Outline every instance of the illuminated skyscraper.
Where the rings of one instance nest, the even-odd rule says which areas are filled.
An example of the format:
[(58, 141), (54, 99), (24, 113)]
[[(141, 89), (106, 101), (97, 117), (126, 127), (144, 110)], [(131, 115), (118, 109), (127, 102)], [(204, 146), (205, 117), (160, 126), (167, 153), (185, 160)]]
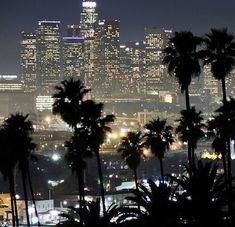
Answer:
[(122, 88), (122, 92), (126, 94), (138, 94), (142, 93), (142, 81), (144, 73), (145, 65), (145, 53), (144, 44), (141, 42), (128, 42), (126, 45), (120, 46), (120, 66), (122, 74), (125, 75), (125, 76), (127, 80), (124, 87)]
[(98, 19), (98, 14), (96, 11), (96, 2), (92, 0), (83, 0), (82, 5), (82, 11), (80, 15), (80, 33), (83, 37), (87, 38), (88, 37), (93, 37), (94, 35), (94, 25), (95, 23)]
[(163, 29), (153, 28), (146, 28), (145, 31), (145, 39), (146, 45), (145, 43), (146, 63), (145, 77), (146, 89), (146, 94), (151, 95), (159, 95), (159, 91), (165, 89), (163, 86), (165, 80), (163, 82), (163, 77), (166, 72), (165, 68), (162, 63), (163, 55), (163, 50), (166, 46), (167, 45), (168, 37), (164, 30)]
[(75, 77), (80, 79), (83, 80), (84, 74), (84, 62), (83, 47), (84, 37), (73, 36), (71, 37), (63, 37), (63, 76), (64, 78), (69, 77)]
[(93, 88), (95, 88), (93, 78), (94, 80), (94, 33), (95, 27), (94, 29), (95, 24), (98, 19), (98, 14), (96, 11), (96, 2), (92, 0), (83, 0), (82, 3), (82, 11), (80, 14), (80, 35), (84, 37), (84, 45), (83, 43), (84, 51), (84, 81), (86, 86)]
[(120, 84), (122, 79), (120, 73), (120, 43), (119, 39), (120, 27), (120, 22), (117, 20), (110, 21), (102, 20), (96, 24), (95, 31), (94, 55), (94, 77), (93, 81), (99, 84), (98, 87), (100, 90), (100, 95), (110, 96), (114, 93), (120, 93)]
[(22, 32), (21, 35), (21, 43), (20, 41), (21, 47), (20, 63), (21, 69), (21, 78), (24, 82), (24, 88), (26, 92), (34, 91), (36, 88), (36, 39), (35, 34)]
[(37, 30), (36, 31), (36, 35), (37, 53), (36, 57), (37, 65), (37, 69), (38, 85), (42, 86), (48, 89), (52, 88), (60, 81), (61, 77), (61, 71), (60, 66), (61, 62), (60, 33), (60, 21), (39, 21)]

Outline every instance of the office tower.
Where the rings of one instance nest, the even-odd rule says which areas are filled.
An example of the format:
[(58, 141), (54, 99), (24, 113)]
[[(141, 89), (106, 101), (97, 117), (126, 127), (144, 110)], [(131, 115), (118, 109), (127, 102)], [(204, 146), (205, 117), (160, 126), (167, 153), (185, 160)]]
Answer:
[(98, 87), (100, 91), (100, 95), (109, 96), (120, 93), (120, 87), (122, 78), (120, 74), (120, 51), (119, 49), (120, 43), (119, 39), (120, 23), (118, 20), (107, 21), (105, 20), (101, 20), (97, 22), (95, 29), (94, 53), (94, 76), (93, 80), (99, 85)]
[(84, 45), (83, 43), (84, 51), (84, 79), (85, 85), (93, 89), (97, 89), (94, 86), (94, 80), (93, 82), (94, 76), (94, 28), (95, 24), (98, 19), (98, 14), (96, 11), (96, 2), (91, 0), (83, 0), (82, 5), (82, 11), (80, 14), (80, 35), (84, 37)]
[(124, 45), (120, 46), (120, 69), (122, 74), (125, 75), (126, 80), (125, 85), (122, 89), (122, 92), (126, 94), (141, 94), (143, 89), (142, 86), (142, 81), (144, 73), (145, 65), (145, 53), (144, 46), (143, 42), (136, 42), (130, 41)]
[(84, 65), (83, 46), (84, 38), (82, 37), (77, 36), (73, 36), (71, 37), (63, 37), (63, 78), (73, 77), (78, 78), (83, 81), (84, 73)]
[(21, 39), (20, 43), (21, 49), (20, 60), (21, 74), (21, 78), (24, 83), (24, 90), (27, 92), (35, 91), (36, 87), (36, 38), (35, 34), (22, 32), (21, 35)]
[(145, 75), (146, 91), (145, 91), (147, 95), (159, 95), (159, 91), (165, 90), (166, 86), (165, 82), (167, 81), (163, 78), (166, 73), (166, 70), (162, 63), (163, 55), (163, 51), (167, 44), (168, 38), (168, 36), (163, 29), (153, 28), (146, 28), (145, 31), (145, 46), (146, 66)]
[(204, 89), (207, 95), (209, 95), (212, 101), (219, 101), (219, 83), (217, 79), (215, 79), (211, 72), (211, 67), (209, 65), (205, 65), (203, 69), (204, 88)]
[(96, 2), (92, 0), (83, 0), (82, 5), (82, 11), (80, 15), (80, 32), (81, 36), (85, 37), (85, 38), (94, 36), (94, 25), (95, 23), (98, 19), (98, 14), (96, 11)]
[(70, 37), (74, 37), (75, 36), (76, 37), (80, 35), (80, 29), (79, 25), (75, 24), (70, 24), (72, 25), (67, 25), (67, 36)]
[(50, 93), (56, 84), (60, 81), (61, 77), (61, 71), (60, 67), (61, 61), (60, 34), (60, 21), (38, 21), (38, 27), (36, 31), (36, 35), (37, 55), (36, 53), (37, 70), (38, 84), (41, 88), (45, 88), (46, 92)]
[[(226, 78), (227, 95), (228, 96), (234, 97), (235, 95), (235, 70), (233, 70)], [(221, 90), (220, 89), (221, 93), (219, 94), (222, 94), (221, 81), (219, 82), (220, 84), (220, 88)]]

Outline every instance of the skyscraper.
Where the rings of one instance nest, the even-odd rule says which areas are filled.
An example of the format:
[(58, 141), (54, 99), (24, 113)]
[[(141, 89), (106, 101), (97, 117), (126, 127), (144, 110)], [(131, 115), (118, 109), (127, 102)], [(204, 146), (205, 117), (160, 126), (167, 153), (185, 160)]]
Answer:
[(42, 86), (47, 89), (48, 92), (52, 88), (60, 81), (61, 77), (61, 71), (60, 66), (61, 62), (61, 58), (60, 35), (60, 21), (38, 21), (38, 27), (36, 31), (36, 43), (37, 47), (36, 49), (37, 53), (36, 57), (37, 65), (37, 69), (38, 85)]
[(22, 32), (21, 35), (21, 43), (20, 41), (21, 49), (20, 59), (21, 73), (21, 78), (24, 82), (24, 88), (26, 92), (28, 92), (35, 91), (36, 87), (36, 38), (35, 34)]
[(151, 95), (159, 95), (159, 91), (163, 89), (163, 83), (165, 80), (163, 81), (162, 78), (165, 72), (165, 69), (162, 63), (163, 55), (163, 50), (166, 46), (167, 44), (168, 38), (166, 34), (163, 29), (153, 28), (146, 28), (145, 31), (145, 39), (146, 45), (145, 43), (146, 63), (145, 77), (146, 89), (146, 94)]
[(70, 37), (63, 37), (63, 76), (64, 78), (69, 77), (73, 77), (78, 78), (82, 80), (84, 79), (84, 61), (83, 46), (84, 38), (82, 37), (77, 36), (74, 36)]
[(99, 84), (98, 87), (100, 90), (100, 95), (109, 96), (114, 93), (120, 93), (120, 88), (119, 86), (121, 81), (120, 68), (120, 42), (119, 38), (120, 32), (120, 21), (116, 20), (111, 20), (109, 21), (105, 20), (101, 20), (96, 23), (95, 31), (94, 52), (94, 76), (93, 80)]
[(92, 0), (83, 0), (82, 5), (82, 11), (80, 15), (80, 33), (83, 37), (87, 38), (88, 37), (94, 37), (94, 25), (95, 23), (98, 19), (98, 14), (96, 11), (96, 2)]
[(94, 80), (93, 82), (94, 76), (94, 33), (95, 27), (94, 29), (95, 24), (98, 19), (98, 14), (96, 11), (96, 2), (92, 0), (83, 0), (82, 3), (82, 11), (80, 14), (80, 35), (84, 37), (84, 45), (83, 43), (84, 50), (84, 79), (85, 85), (89, 87), (94, 88)]

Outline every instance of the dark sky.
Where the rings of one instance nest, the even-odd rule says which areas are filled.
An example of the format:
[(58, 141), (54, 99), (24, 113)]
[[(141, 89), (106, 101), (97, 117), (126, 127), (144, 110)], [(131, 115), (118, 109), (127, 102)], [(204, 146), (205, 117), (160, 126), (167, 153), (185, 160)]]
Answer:
[[(121, 19), (121, 41), (123, 42), (129, 39), (139, 40), (144, 38), (144, 27), (157, 27), (172, 28), (175, 30), (190, 30), (200, 35), (208, 31), (213, 27), (228, 27), (229, 31), (235, 33), (235, 0), (97, 0), (100, 18), (111, 19)], [(46, 19), (49, 20), (60, 20), (63, 28), (70, 23), (79, 23), (79, 16), (81, 9), (81, 4), (82, 0), (0, 0), (0, 73), (19, 73), (19, 37), (21, 30), (32, 31), (36, 28), (38, 20)]]

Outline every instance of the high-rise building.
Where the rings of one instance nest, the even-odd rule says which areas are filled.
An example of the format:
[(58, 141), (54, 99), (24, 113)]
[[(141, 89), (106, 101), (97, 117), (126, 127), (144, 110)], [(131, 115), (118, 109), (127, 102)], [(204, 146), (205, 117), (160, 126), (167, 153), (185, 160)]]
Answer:
[(70, 37), (63, 37), (63, 76), (64, 78), (69, 77), (73, 77), (78, 78), (81, 80), (85, 79), (84, 78), (84, 61), (83, 48), (84, 38), (82, 37), (77, 36), (74, 36)]
[(96, 11), (96, 2), (92, 0), (83, 0), (82, 3), (82, 11), (80, 14), (80, 35), (84, 37), (84, 45), (83, 43), (84, 50), (84, 79), (85, 85), (89, 87), (94, 88), (94, 80), (93, 82), (94, 76), (94, 36), (95, 24), (98, 19), (98, 14)]
[(203, 69), (203, 72), (204, 86), (203, 86), (206, 93), (210, 96), (213, 101), (218, 101), (219, 99), (219, 87), (218, 80), (215, 79), (211, 72), (211, 67), (207, 65), (205, 65)]
[(166, 72), (165, 68), (162, 63), (163, 55), (163, 49), (166, 47), (168, 39), (168, 33), (166, 33), (163, 29), (153, 28), (146, 28), (145, 31), (145, 45), (146, 63), (145, 78), (146, 90), (146, 94), (151, 95), (159, 95), (159, 91), (166, 89), (164, 88), (166, 79), (163, 79), (164, 75)]
[(142, 79), (144, 74), (145, 64), (145, 51), (143, 42), (135, 42), (131, 41), (127, 43), (125, 44), (127, 45), (121, 45), (120, 48), (120, 67), (121, 73), (126, 76), (125, 77), (127, 80), (124, 87), (122, 88), (122, 92), (126, 94), (141, 94), (142, 92)]
[(94, 25), (95, 23), (98, 19), (98, 14), (96, 11), (96, 2), (92, 0), (83, 0), (82, 5), (82, 11), (80, 15), (80, 33), (83, 37), (87, 38), (88, 37), (93, 37), (94, 35)]
[(96, 23), (95, 31), (94, 52), (94, 76), (93, 80), (97, 84), (100, 91), (100, 95), (109, 96), (115, 93), (120, 93), (120, 85), (122, 78), (120, 74), (120, 42), (119, 38), (120, 30), (120, 22), (117, 20), (108, 21), (106, 20), (101, 20)]
[(36, 31), (36, 41), (37, 49), (36, 47), (37, 55), (36, 53), (37, 70), (38, 84), (40, 87), (44, 87), (48, 92), (52, 88), (60, 81), (61, 77), (61, 71), (60, 66), (61, 62), (61, 58), (60, 35), (60, 21), (38, 21), (38, 27)]
[(21, 71), (21, 78), (24, 83), (24, 88), (26, 92), (28, 92), (35, 91), (36, 87), (36, 38), (35, 34), (22, 32), (21, 35), (21, 43), (20, 41), (21, 49), (20, 61)]

